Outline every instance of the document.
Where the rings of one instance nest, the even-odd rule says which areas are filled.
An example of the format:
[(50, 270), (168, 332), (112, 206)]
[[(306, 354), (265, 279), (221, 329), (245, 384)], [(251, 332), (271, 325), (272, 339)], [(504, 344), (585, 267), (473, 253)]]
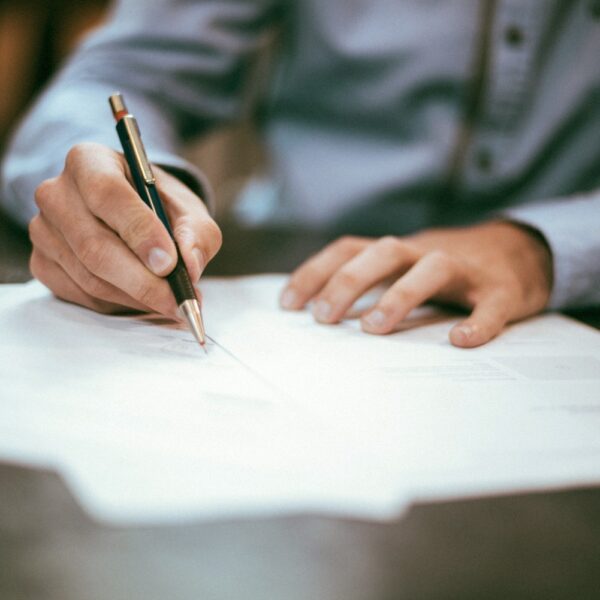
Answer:
[[(185, 328), (155, 315), (117, 317), (103, 315), (57, 300), (39, 283), (0, 286), (0, 459), (53, 468), (61, 473), (85, 509), (97, 519), (113, 523), (144, 523), (302, 512), (386, 519), (396, 516), (412, 501), (600, 483), (600, 333), (565, 317), (551, 313), (508, 327), (502, 336), (482, 348), (464, 351), (448, 344), (448, 330), (459, 317), (426, 306), (413, 312), (394, 334), (382, 337), (363, 334), (354, 315), (335, 327), (315, 324), (309, 311), (288, 312), (278, 309), (277, 298), (286, 278), (280, 274), (240, 278), (202, 280), (203, 310), (209, 341), (205, 354)], [(360, 300), (364, 306), (375, 299), (377, 292)]]

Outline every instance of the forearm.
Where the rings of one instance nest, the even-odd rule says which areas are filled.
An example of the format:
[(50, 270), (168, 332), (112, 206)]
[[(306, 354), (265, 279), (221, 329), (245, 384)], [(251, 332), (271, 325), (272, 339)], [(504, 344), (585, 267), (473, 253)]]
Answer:
[(274, 0), (208, 0), (203, 3), (150, 0), (141, 7), (135, 0), (124, 0), (117, 5), (110, 21), (82, 46), (29, 113), (12, 139), (2, 167), (2, 186), (0, 197), (8, 212), (24, 224), (36, 213), (32, 194), (39, 183), (60, 173), (67, 150), (80, 141), (97, 142), (118, 150), (118, 144), (107, 102), (108, 95), (117, 90), (123, 92), (140, 123), (151, 160), (168, 168), (189, 173), (185, 181), (210, 203), (210, 192), (200, 172), (178, 156), (181, 141), (191, 135), (237, 117), (243, 109), (244, 65), (259, 45), (262, 31), (273, 22), (271, 11)]
[[(74, 86), (58, 84), (43, 96), (27, 117), (13, 139), (3, 164), (1, 198), (7, 211), (18, 221), (26, 225), (37, 211), (34, 202), (34, 191), (41, 181), (57, 176), (63, 168), (66, 154), (71, 147), (80, 142), (87, 141), (97, 142), (120, 151), (112, 119), (108, 110), (107, 97), (116, 88), (108, 84), (86, 82)], [(169, 123), (152, 104), (148, 104), (142, 97), (127, 93), (129, 103), (138, 114), (143, 113), (144, 137), (152, 162), (192, 173), (198, 183), (198, 191), (204, 199), (210, 202), (210, 190), (199, 170), (179, 157), (177, 152), (178, 142)]]

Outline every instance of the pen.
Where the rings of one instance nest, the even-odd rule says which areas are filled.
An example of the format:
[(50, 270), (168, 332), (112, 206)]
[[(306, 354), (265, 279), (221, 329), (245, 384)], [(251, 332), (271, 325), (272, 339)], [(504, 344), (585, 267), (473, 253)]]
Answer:
[(141, 139), (141, 134), (135, 117), (130, 114), (120, 93), (115, 93), (108, 98), (114, 117), (117, 122), (116, 129), (137, 191), (142, 200), (149, 206), (163, 224), (174, 243), (177, 251), (177, 262), (173, 271), (166, 277), (179, 308), (187, 320), (192, 331), (199, 344), (204, 348), (206, 339), (200, 306), (194, 288), (182, 257), (157, 189), (155, 178)]

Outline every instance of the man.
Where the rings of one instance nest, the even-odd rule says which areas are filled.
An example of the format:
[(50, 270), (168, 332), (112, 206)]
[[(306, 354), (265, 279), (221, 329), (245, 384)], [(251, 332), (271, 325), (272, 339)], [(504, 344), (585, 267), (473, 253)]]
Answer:
[(31, 271), (59, 297), (106, 313), (129, 307), (172, 315), (176, 307), (163, 277), (175, 266), (175, 250), (164, 229), (137, 197), (129, 181), (106, 105), (108, 94), (120, 89), (140, 122), (151, 158), (158, 165), (159, 181), (187, 266), (196, 280), (222, 244), (219, 229), (209, 214), (210, 190), (201, 173), (176, 155), (181, 140), (235, 119), (251, 109), (245, 89), (252, 59), (268, 36), (276, 36), (276, 53), (268, 88), (258, 100), (262, 129), (273, 158), (273, 178), (280, 195), (270, 220), (314, 228), (336, 228), (376, 237), (343, 237), (296, 269), (281, 297), (282, 307), (298, 310), (312, 299), (315, 318), (322, 323), (338, 322), (355, 299), (380, 280), (392, 283), (377, 305), (360, 319), (366, 333), (390, 333), (412, 308), (431, 298), (473, 309), (471, 315), (450, 331), (450, 341), (461, 348), (481, 345), (496, 336), (506, 323), (552, 308), (600, 303), (600, 120), (599, 9), (593, 2), (548, 0), (198, 0), (124, 0), (116, 6), (109, 24), (83, 46), (19, 128), (4, 164), (2, 196), (6, 207), (29, 224), (33, 246)]

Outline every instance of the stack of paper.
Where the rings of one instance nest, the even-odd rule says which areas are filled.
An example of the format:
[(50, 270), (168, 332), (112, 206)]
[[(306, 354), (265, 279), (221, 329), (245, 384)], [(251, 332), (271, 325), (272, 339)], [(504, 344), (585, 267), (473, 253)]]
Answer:
[(428, 308), (415, 311), (399, 332), (385, 338), (363, 334), (354, 319), (335, 326), (316, 325), (308, 312), (285, 313), (276, 306), (284, 275), (203, 281), (204, 317), (210, 341), (206, 355), (186, 330), (156, 317), (109, 317), (56, 300), (38, 283), (0, 288), (0, 459), (58, 468), (91, 515), (113, 522), (148, 522), (267, 513), (308, 511), (378, 518), (394, 517), (411, 500), (573, 485), (600, 481), (600, 333), (559, 315), (542, 316), (511, 327), (497, 340), (477, 350), (452, 348), (446, 334), (456, 319)]

